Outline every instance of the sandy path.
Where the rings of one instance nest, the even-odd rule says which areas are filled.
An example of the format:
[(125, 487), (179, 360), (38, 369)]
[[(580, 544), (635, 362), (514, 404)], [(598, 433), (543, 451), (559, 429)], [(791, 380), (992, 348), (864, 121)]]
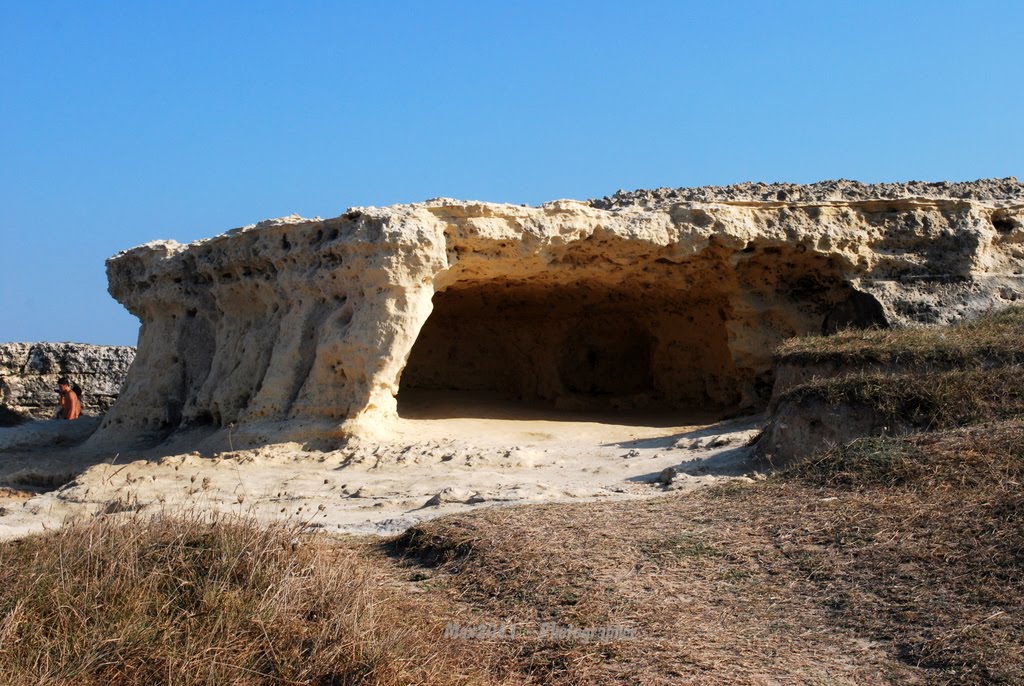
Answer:
[[(441, 514), (494, 505), (590, 499), (653, 497), (667, 488), (652, 481), (668, 466), (680, 472), (668, 489), (688, 489), (748, 473), (746, 441), (761, 427), (761, 416), (709, 425), (707, 416), (680, 423), (680, 417), (559, 415), (483, 404), (471, 408), (434, 403), (430, 406), (407, 407), (387, 441), (351, 440), (339, 450), (311, 450), (298, 443), (282, 443), (203, 456), (197, 452), (146, 459), (95, 457), (74, 480), (56, 490), (30, 497), (0, 493), (0, 537), (8, 538), (59, 526), (66, 519), (133, 510), (145, 512), (190, 510), (232, 512), (268, 520), (289, 519), (334, 532), (388, 534)], [(9, 476), (15, 464), (23, 475), (30, 464), (40, 474), (78, 471), (91, 461), (72, 450), (42, 446), (28, 450), (3, 450), (0, 477)]]

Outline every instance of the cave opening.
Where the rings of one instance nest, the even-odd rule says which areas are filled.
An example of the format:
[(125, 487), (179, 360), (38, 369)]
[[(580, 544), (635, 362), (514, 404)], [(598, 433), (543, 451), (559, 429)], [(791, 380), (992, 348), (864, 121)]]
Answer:
[(685, 292), (647, 280), (612, 284), (583, 280), (572, 282), (494, 280), (456, 283), (434, 294), (433, 310), (417, 338), (400, 379), (398, 402), (399, 415), (412, 416), (425, 412), (435, 416), (484, 416), (496, 407), (515, 408), (551, 416), (582, 413), (651, 414), (683, 411), (719, 414), (735, 406), (739, 398), (739, 383), (728, 345), (726, 297), (705, 290)]

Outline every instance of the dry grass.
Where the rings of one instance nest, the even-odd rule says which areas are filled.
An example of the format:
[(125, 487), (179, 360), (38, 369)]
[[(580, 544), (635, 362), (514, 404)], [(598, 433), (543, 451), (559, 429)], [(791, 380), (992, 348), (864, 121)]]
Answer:
[[(488, 645), (504, 674), (518, 674), (536, 684), (755, 684), (776, 683), (841, 684), (884, 683), (887, 678), (909, 676), (914, 671), (880, 649), (862, 647), (856, 633), (836, 628), (815, 597), (816, 589), (795, 572), (774, 538), (762, 534), (744, 498), (755, 489), (744, 487), (643, 502), (561, 505), (493, 510), (472, 516), (443, 518), (423, 525), (394, 541), (391, 551), (399, 556), (414, 584), (448, 597), (451, 605), (478, 622), (511, 623), (522, 630), (519, 639)], [(548, 622), (571, 627), (625, 626), (636, 631), (634, 639), (604, 642), (543, 640), (537, 627)]]
[[(506, 675), (517, 673), (537, 683), (577, 684), (764, 683), (844, 683), (1011, 684), (1024, 681), (1024, 423), (1011, 422), (983, 428), (861, 443), (831, 453), (764, 483), (733, 485), (651, 501), (512, 508), (441, 519), (414, 528), (388, 545), (414, 587), (447, 597), (452, 606), (482, 622), (510, 622), (525, 629), (525, 638), (488, 646)], [(635, 640), (603, 643), (542, 641), (529, 632), (543, 621), (576, 626), (622, 625), (636, 628)]]
[(351, 552), (304, 536), (293, 526), (260, 527), (241, 519), (224, 518), (207, 521), (194, 517), (163, 517), (144, 521), (136, 516), (128, 519), (100, 518), (52, 533), (0, 545), (0, 670), (5, 684), (423, 684), (481, 683), (480, 671), (452, 644), (435, 644), (443, 628), (422, 601), (414, 606), (383, 585), (368, 565)]
[(1024, 480), (1024, 425), (1019, 421), (1009, 421), (953, 431), (918, 434), (901, 438), (881, 437), (859, 439), (844, 446), (833, 447), (787, 470), (782, 476), (788, 480), (829, 488), (906, 487), (920, 491), (935, 492), (961, 491), (1006, 484), (1018, 484)]
[(1024, 363), (1024, 307), (1014, 306), (963, 323), (938, 329), (934, 327), (914, 327), (865, 331), (851, 330), (828, 336), (811, 336), (787, 340), (776, 352), (777, 362), (797, 364), (832, 362), (845, 366), (888, 366), (940, 368), (944, 369)]
[(940, 430), (965, 426), (982, 422), (1009, 419), (1024, 414), (1024, 365), (1011, 365), (1000, 367), (890, 373), (875, 371), (854, 371), (830, 378), (816, 379), (793, 388), (778, 398), (776, 404), (800, 403), (807, 407), (820, 400), (832, 407), (845, 406), (865, 407), (891, 422), (902, 422), (924, 430)]
[[(861, 441), (829, 451), (787, 472), (783, 479), (813, 487), (846, 503), (842, 516), (807, 523), (787, 533), (790, 539), (805, 549), (792, 559), (806, 573), (815, 578), (842, 624), (897, 638), (894, 647), (904, 661), (926, 669), (930, 680), (939, 683), (1023, 683), (1024, 675), (1024, 423), (1019, 421), (905, 438)], [(815, 546), (826, 548), (832, 554), (823, 558)]]

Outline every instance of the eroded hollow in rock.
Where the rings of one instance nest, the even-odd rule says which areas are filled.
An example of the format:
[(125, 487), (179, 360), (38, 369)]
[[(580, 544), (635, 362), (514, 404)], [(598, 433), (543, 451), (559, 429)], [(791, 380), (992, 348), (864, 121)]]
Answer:
[[(844, 276), (842, 263), (830, 256), (812, 253), (801, 246), (751, 244), (738, 251), (713, 245), (698, 256), (680, 259), (659, 252), (627, 255), (592, 240), (569, 246), (563, 258), (535, 271), (530, 278), (488, 275), (483, 267), (467, 267), (433, 298), (433, 311), (420, 332), (399, 383), (399, 413), (405, 416), (432, 402), (443, 404), (460, 392), (470, 403), (496, 399), (555, 410), (719, 413), (765, 406), (771, 391), (771, 358), (776, 345), (790, 336), (821, 332), (824, 320), (835, 321), (837, 329), (860, 323), (839, 319), (855, 291)], [(602, 248), (620, 260), (601, 258)]]
[(724, 298), (709, 295), (698, 300), (671, 289), (654, 290), (641, 283), (611, 285), (585, 281), (564, 284), (490, 281), (455, 285), (434, 295), (434, 309), (419, 335), (402, 376), (399, 395), (400, 413), (406, 396), (424, 400), (424, 391), (462, 391), (565, 410), (664, 410), (686, 408), (727, 408), (737, 401), (736, 375), (728, 348)]

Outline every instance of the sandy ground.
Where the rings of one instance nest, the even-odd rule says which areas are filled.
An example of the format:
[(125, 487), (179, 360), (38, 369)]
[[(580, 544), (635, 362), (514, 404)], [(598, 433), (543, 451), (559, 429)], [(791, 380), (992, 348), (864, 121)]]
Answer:
[[(46, 421), (0, 430), (0, 538), (11, 538), (60, 526), (67, 519), (132, 511), (221, 511), (253, 516), (261, 520), (287, 519), (332, 532), (391, 534), (431, 517), (480, 507), (590, 499), (650, 498), (669, 490), (688, 490), (726, 479), (757, 477), (748, 463), (748, 441), (764, 424), (761, 415), (717, 423), (712, 416), (593, 415), (564, 413), (434, 396), (427, 402), (407, 402), (386, 441), (351, 438), (344, 445), (315, 448), (299, 442), (271, 443), (236, 450), (209, 448), (237, 442), (223, 431), (195, 439), (196, 450), (184, 451), (189, 437), (178, 437), (173, 445), (132, 452), (98, 451), (79, 444), (97, 423)], [(670, 466), (679, 473), (666, 485), (657, 479)]]

